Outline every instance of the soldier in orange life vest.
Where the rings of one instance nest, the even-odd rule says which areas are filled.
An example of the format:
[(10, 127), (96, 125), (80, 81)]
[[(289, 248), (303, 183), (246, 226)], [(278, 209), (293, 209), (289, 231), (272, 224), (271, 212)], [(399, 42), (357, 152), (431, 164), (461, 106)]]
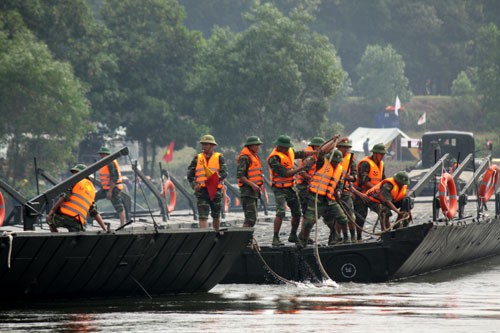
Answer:
[[(215, 230), (219, 230), (223, 196), (222, 191), (224, 180), (227, 176), (227, 167), (224, 156), (218, 152), (214, 152), (214, 149), (217, 144), (213, 135), (204, 135), (200, 140), (202, 147), (202, 152), (196, 155), (188, 167), (187, 178), (193, 189), (197, 201), (197, 205), (199, 216), (199, 224), (200, 228), (208, 228), (208, 216), (210, 212), (213, 219), (213, 226)], [(213, 199), (210, 198), (209, 190), (205, 181), (209, 178), (206, 172), (218, 174), (218, 179), (217, 188)]]
[[(276, 216), (274, 222), (273, 246), (279, 246), (283, 245), (279, 238), (279, 233), (285, 213), (285, 208), (286, 204), (290, 208), (292, 217), (291, 222), (291, 230), (288, 241), (294, 243), (298, 242), (297, 231), (300, 223), (301, 213), (300, 203), (295, 186), (295, 174), (309, 168), (314, 162), (314, 160), (308, 160), (303, 166), (295, 168), (294, 163), (296, 158), (303, 158), (317, 154), (315, 151), (295, 151), (292, 149), (293, 145), (289, 136), (281, 135), (275, 142), (276, 146), (268, 157), (267, 161), (270, 169), (271, 186), (274, 194), (276, 205)], [(332, 142), (322, 147), (318, 153), (322, 156), (333, 148), (336, 141)]]
[[(307, 208), (308, 202), (308, 189), (310, 180), (316, 171), (316, 167), (317, 155), (314, 155), (310, 158), (314, 158), (314, 162), (311, 166), (307, 171), (302, 171), (297, 174), (297, 188), (299, 195), (303, 217), (304, 217)], [(320, 146), (326, 142), (322, 137), (313, 137), (304, 151), (313, 151), (317, 152)], [(299, 166), (301, 166), (305, 163), (305, 159), (301, 159)], [(312, 239), (308, 241), (312, 244)]]
[[(58, 200), (52, 208), (47, 216), (47, 222), (51, 232), (58, 232), (58, 227), (63, 227), (67, 229), (71, 232), (85, 231), (85, 221), (88, 214), (96, 220), (104, 231), (108, 230), (96, 208), (94, 200), (95, 196), (95, 189), (92, 181), (88, 178), (84, 178), (74, 185), (68, 192), (62, 193)], [(87, 167), (83, 164), (79, 164), (70, 169), (73, 174), (83, 170)]]
[(238, 184), (240, 191), (240, 197), (245, 218), (243, 227), (253, 227), (257, 220), (257, 201), (261, 193), (261, 188), (263, 184), (262, 164), (258, 152), (263, 142), (256, 136), (248, 137), (244, 147), (237, 159), (237, 172)]
[(410, 184), (408, 174), (404, 171), (400, 171), (392, 177), (383, 180), (364, 193), (361, 192), (355, 189), (353, 190), (356, 195), (360, 197), (372, 211), (376, 212), (379, 214), (381, 222), (382, 230), (386, 231), (391, 229), (389, 218), (392, 217), (391, 210), (398, 214), (398, 220), (409, 213), (401, 210), (401, 204), (407, 193), (407, 186)]
[[(103, 167), (99, 170), (101, 185), (101, 189), (96, 194), (95, 200), (98, 201), (105, 198), (110, 200), (116, 212), (118, 213), (120, 221), (120, 225), (124, 225), (129, 218), (128, 214), (130, 214), (131, 208), (131, 198), (124, 192), (125, 185), (124, 185), (119, 165), (116, 159)], [(101, 159), (110, 154), (109, 148), (102, 146), (98, 152)]]
[(356, 238), (356, 231), (355, 224), (350, 221), (355, 221), (355, 216), (354, 212), (353, 201), (350, 190), (350, 184), (356, 181), (357, 176), (356, 163), (356, 159), (354, 155), (350, 150), (352, 147), (352, 141), (347, 138), (343, 138), (337, 145), (338, 150), (342, 153), (343, 159), (342, 180), (342, 184), (343, 190), (341, 196), (341, 201), (347, 211), (350, 215), (350, 220), (348, 224), (351, 240), (351, 242), (354, 242)]
[(342, 152), (335, 150), (330, 162), (328, 157), (319, 157), (317, 161), (317, 170), (311, 180), (308, 192), (308, 203), (302, 228), (297, 245), (300, 247), (306, 247), (308, 242), (310, 232), (316, 221), (316, 208), (317, 210), (317, 215), (323, 217), (325, 224), (329, 227), (331, 236), (336, 234), (335, 227), (338, 226), (339, 234), (341, 230), (344, 238), (329, 238), (329, 245), (333, 245), (337, 241), (350, 242), (347, 233), (347, 227), (348, 219), (337, 201), (340, 197), (342, 190), (342, 185), (340, 181), (342, 176), (343, 162)]
[[(371, 156), (367, 156), (360, 161), (357, 166), (357, 179), (354, 185), (358, 191), (364, 193), (372, 187), (376, 185), (385, 178), (383, 158), (387, 152), (383, 144), (375, 144), (371, 150), (372, 154)], [(358, 195), (353, 202), (354, 210), (356, 213), (356, 221), (357, 240), (361, 240), (362, 236), (362, 229), (368, 213), (368, 208)]]

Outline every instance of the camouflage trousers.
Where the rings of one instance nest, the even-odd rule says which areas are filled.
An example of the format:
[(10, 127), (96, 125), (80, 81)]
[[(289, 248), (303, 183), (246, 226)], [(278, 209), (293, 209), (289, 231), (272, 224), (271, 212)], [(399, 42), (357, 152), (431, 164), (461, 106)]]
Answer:
[[(122, 191), (115, 187), (112, 192), (111, 200), (110, 200), (114, 208), (117, 213), (121, 213), (125, 208), (124, 202), (122, 196)], [(99, 200), (106, 199), (107, 197), (107, 190), (100, 189), (96, 194), (95, 199), (96, 203)]]
[(300, 202), (302, 213), (304, 216), (305, 214), (307, 209), (308, 203), (308, 195), (309, 197), (308, 184), (306, 183), (302, 183), (304, 184), (298, 184), (297, 186)]
[(200, 219), (204, 220), (208, 219), (209, 213), (212, 218), (220, 218), (222, 209), (222, 200), (223, 198), (222, 189), (218, 189), (214, 198), (214, 200), (210, 200), (209, 193), (208, 195), (208, 191), (205, 187), (200, 190), (194, 193), (197, 200), (197, 206), (199, 217)]
[(292, 217), (301, 217), (301, 212), (300, 201), (297, 193), (295, 187), (284, 188), (280, 188), (272, 187), (275, 199), (276, 207), (276, 217), (284, 218), (286, 214), (286, 204), (290, 208)]
[(48, 224), (54, 227), (58, 228), (62, 227), (68, 229), (69, 232), (80, 232), (85, 231), (85, 229), (83, 225), (76, 218), (59, 213), (61, 212), (57, 212), (52, 215), (52, 219), (47, 221)]
[[(325, 224), (332, 230), (335, 223), (343, 224), (347, 224), (348, 220), (342, 209), (339, 204), (335, 201), (329, 199), (325, 196), (318, 195), (317, 202), (318, 217), (322, 217)], [(304, 229), (311, 230), (313, 226), (316, 222), (316, 194), (309, 191), (308, 203), (306, 212), (304, 218)]]
[(258, 213), (257, 204), (257, 199), (255, 197), (241, 196), (241, 202), (244, 214), (244, 224), (249, 226), (252, 227), (256, 224), (257, 218), (257, 211)]

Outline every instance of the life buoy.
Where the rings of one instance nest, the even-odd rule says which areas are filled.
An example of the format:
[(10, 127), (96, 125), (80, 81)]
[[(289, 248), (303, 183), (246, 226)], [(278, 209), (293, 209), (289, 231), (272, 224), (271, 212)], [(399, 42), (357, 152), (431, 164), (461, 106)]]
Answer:
[(4, 222), (6, 209), (5, 205), (5, 201), (2, 192), (0, 192), (0, 226), (2, 226)]
[(452, 219), (456, 215), (458, 206), (458, 199), (456, 186), (452, 176), (448, 173), (444, 173), (441, 177), (438, 189), (439, 193), (439, 201), (441, 209), (445, 215), (448, 219)]
[(171, 180), (169, 179), (168, 179), (164, 181), (162, 194), (163, 198), (165, 198), (167, 202), (166, 204), (166, 208), (168, 212), (169, 213), (173, 212), (175, 208), (176, 204), (176, 191), (175, 186)]
[(479, 198), (482, 203), (486, 203), (491, 197), (494, 194), (496, 185), (498, 181), (499, 173), (499, 167), (496, 165), (491, 165), (485, 173), (483, 177), (479, 187), (478, 194)]

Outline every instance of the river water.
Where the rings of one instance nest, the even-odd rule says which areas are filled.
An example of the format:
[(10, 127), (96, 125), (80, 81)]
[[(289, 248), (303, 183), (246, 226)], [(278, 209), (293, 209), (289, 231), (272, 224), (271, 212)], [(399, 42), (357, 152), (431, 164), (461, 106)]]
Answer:
[(291, 332), (295, 333), (312, 332), (432, 332), (500, 332), (500, 256), (473, 263), (405, 280), (387, 283), (371, 284), (348, 283), (336, 285), (332, 282), (318, 285), (219, 285), (207, 293), (166, 297), (149, 299), (146, 295), (141, 298), (101, 299), (74, 301), (60, 301), (7, 304), (0, 305), (0, 331), (5, 332), (207, 332)]

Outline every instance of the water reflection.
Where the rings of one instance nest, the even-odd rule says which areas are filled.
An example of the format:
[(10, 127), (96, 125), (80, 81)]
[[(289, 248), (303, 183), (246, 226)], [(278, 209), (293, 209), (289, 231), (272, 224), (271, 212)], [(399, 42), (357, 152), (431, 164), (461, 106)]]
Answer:
[(197, 332), (202, 330), (210, 332), (268, 332), (272, 331), (293, 332), (361, 332), (383, 330), (400, 330), (406, 332), (495, 332), (500, 320), (500, 256), (461, 267), (401, 281), (377, 284), (344, 283), (337, 286), (305, 284), (298, 285), (218, 285), (210, 293), (154, 298), (93, 299), (80, 301), (21, 302), (0, 305), (0, 330), (11, 332), (45, 331), (84, 332), (118, 331), (123, 332), (149, 332), (154, 331)]

